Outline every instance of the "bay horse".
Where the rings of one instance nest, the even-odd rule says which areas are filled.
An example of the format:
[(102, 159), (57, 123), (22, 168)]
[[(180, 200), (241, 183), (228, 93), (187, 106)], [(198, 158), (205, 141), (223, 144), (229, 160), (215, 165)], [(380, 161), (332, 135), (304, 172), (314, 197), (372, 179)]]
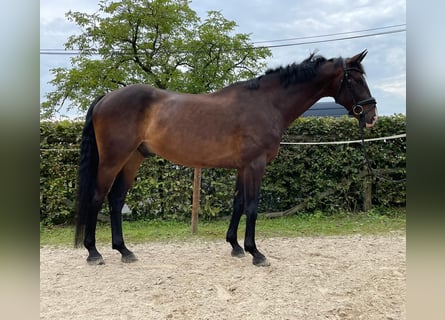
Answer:
[[(141, 84), (131, 85), (114, 90), (95, 100), (88, 109), (82, 134), (76, 212), (75, 247), (84, 245), (88, 251), (87, 263), (92, 264), (103, 264), (104, 260), (96, 248), (95, 239), (97, 216), (107, 195), (110, 211), (112, 248), (120, 251), (123, 262), (135, 262), (138, 258), (125, 246), (122, 230), (122, 210), (127, 192), (134, 181), (138, 169), (145, 157), (156, 154), (176, 164), (197, 168), (229, 168), (238, 170), (233, 203), (233, 211), (225, 239), (232, 245), (232, 256), (243, 257), (247, 250), (253, 257), (253, 264), (257, 266), (268, 266), (269, 262), (257, 248), (255, 241), (255, 229), (260, 187), (266, 165), (277, 156), (283, 131), (298, 117), (322, 97), (332, 97), (358, 119), (360, 127), (372, 127), (377, 120), (376, 101), (372, 96), (364, 77), (365, 72), (361, 62), (368, 52), (364, 51), (352, 57), (327, 59), (313, 53), (301, 63), (266, 71), (265, 75), (246, 81), (239, 82), (209, 94), (186, 94), (167, 91)], [(240, 218), (243, 213), (247, 214), (244, 249), (238, 243), (237, 234)]]

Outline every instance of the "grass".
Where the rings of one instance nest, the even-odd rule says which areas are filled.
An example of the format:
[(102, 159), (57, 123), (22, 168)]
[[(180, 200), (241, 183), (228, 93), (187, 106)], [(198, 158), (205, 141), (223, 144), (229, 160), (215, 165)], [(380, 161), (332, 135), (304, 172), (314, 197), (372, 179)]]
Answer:
[[(308, 215), (292, 216), (274, 219), (258, 218), (256, 232), (256, 238), (281, 237), (324, 236), (362, 234), (383, 234), (393, 231), (405, 232), (406, 228), (406, 209), (398, 209), (382, 214), (375, 210), (365, 213), (342, 213), (334, 215), (326, 215), (319, 213)], [(173, 221), (140, 221), (130, 222), (124, 221), (123, 225), (124, 235), (127, 243), (137, 243), (153, 241), (184, 241), (198, 239), (207, 240), (224, 239), (228, 226), (228, 220), (211, 221), (200, 221), (198, 225), (198, 233), (194, 235), (191, 234), (189, 223)], [(40, 226), (40, 245), (73, 245), (74, 233), (74, 227), (70, 226), (58, 227), (52, 227)], [(103, 223), (98, 223), (96, 237), (98, 243), (111, 243), (111, 232), (109, 224)], [(245, 218), (243, 215), (239, 229), (239, 240), (244, 238)]]

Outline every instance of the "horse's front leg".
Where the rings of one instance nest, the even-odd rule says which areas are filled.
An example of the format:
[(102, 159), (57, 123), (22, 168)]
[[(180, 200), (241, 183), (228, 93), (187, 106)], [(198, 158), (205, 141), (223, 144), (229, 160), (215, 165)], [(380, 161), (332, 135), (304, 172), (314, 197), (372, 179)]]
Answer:
[(255, 241), (255, 229), (257, 216), (258, 204), (258, 200), (254, 199), (247, 205), (246, 212), (247, 217), (246, 224), (246, 229), (244, 246), (246, 251), (253, 255), (253, 264), (257, 266), (269, 266), (270, 264), (266, 257), (258, 250)]
[(248, 166), (244, 171), (244, 200), (246, 216), (247, 216), (244, 246), (245, 250), (253, 255), (253, 264), (257, 266), (269, 266), (270, 264), (266, 258), (257, 248), (255, 241), (255, 229), (257, 217), (260, 187), (266, 163), (261, 157)]

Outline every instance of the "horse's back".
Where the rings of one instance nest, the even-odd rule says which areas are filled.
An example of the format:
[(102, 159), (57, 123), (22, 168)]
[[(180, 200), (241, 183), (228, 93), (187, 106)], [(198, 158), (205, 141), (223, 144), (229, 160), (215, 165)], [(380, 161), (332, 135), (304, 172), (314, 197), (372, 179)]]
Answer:
[(106, 94), (99, 102), (96, 106), (94, 112), (95, 117), (106, 114), (111, 115), (114, 113), (117, 115), (129, 112), (133, 113), (136, 111), (142, 112), (141, 111), (146, 108), (162, 94), (162, 91), (151, 86), (143, 84), (135, 84), (117, 89)]

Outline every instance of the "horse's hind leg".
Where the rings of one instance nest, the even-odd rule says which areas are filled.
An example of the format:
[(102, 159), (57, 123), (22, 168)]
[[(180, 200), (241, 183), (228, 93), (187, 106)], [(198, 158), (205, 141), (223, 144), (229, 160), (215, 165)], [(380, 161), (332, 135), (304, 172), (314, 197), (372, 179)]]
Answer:
[[(85, 226), (85, 232), (84, 245), (88, 251), (89, 254), (87, 260), (88, 264), (95, 265), (104, 264), (104, 261), (101, 255), (96, 248), (96, 240), (95, 235), (96, 231), (97, 217), (98, 213), (102, 207), (105, 197), (109, 192), (113, 185), (115, 180), (120, 180), (115, 177), (117, 177), (124, 161), (118, 159), (124, 159), (124, 154), (121, 154), (120, 157), (116, 157), (111, 161), (99, 161), (96, 188), (94, 194), (89, 210)], [(107, 159), (109, 158), (105, 157), (103, 158)], [(118, 191), (120, 188), (116, 188)]]
[[(100, 265), (105, 263), (102, 256), (98, 251), (96, 247), (96, 239), (95, 237), (98, 213), (102, 206), (105, 196), (105, 192), (102, 190), (106, 190), (106, 188), (101, 188), (97, 187), (95, 191), (89, 210), (85, 226), (85, 230), (84, 245), (87, 250), (89, 254), (87, 258), (88, 264), (95, 265)], [(112, 183), (112, 179), (110, 183), (108, 186)]]
[(122, 209), (125, 202), (125, 198), (129, 188), (130, 188), (133, 183), (136, 173), (143, 159), (143, 157), (137, 152), (135, 152), (123, 168), (116, 178), (108, 195), (108, 199), (110, 208), (110, 212), (112, 236), (112, 248), (118, 250), (122, 256), (122, 262), (130, 263), (138, 260), (136, 256), (126, 247), (123, 237), (122, 224)]
[(98, 195), (97, 190), (93, 197), (92, 203), (89, 208), (89, 211), (85, 225), (85, 230), (84, 245), (88, 252), (89, 253), (87, 259), (88, 264), (95, 265), (100, 265), (105, 263), (102, 256), (98, 251), (96, 247), (96, 241), (95, 237), (97, 218), (98, 212), (100, 211), (103, 201), (103, 196), (101, 200)]

